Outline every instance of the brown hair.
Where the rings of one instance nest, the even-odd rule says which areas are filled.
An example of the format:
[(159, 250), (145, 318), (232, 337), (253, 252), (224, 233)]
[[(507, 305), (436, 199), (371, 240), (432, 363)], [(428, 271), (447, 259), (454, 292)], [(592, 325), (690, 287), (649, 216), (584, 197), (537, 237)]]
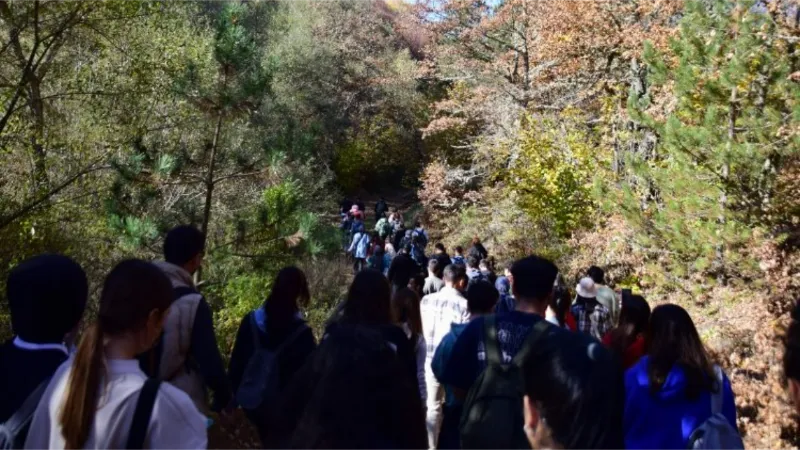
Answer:
[(401, 323), (407, 323), (411, 331), (411, 342), (415, 346), (419, 336), (422, 335), (422, 323), (420, 307), (420, 299), (416, 292), (411, 289), (406, 287), (398, 290), (392, 298), (392, 306), (395, 319)]
[(357, 274), (349, 289), (343, 308), (344, 317), (348, 323), (375, 325), (387, 325), (392, 323), (391, 294), (391, 288), (386, 278), (381, 272), (374, 269), (366, 269)]
[(87, 331), (81, 340), (70, 374), (65, 398), (59, 419), (65, 441), (65, 448), (73, 449), (82, 448), (85, 444), (94, 419), (104, 367), (103, 358), (103, 342), (105, 336), (116, 336), (143, 328), (152, 310), (166, 311), (172, 301), (172, 287), (166, 276), (155, 266), (145, 261), (132, 259), (119, 263), (106, 277), (101, 295), (97, 320)]

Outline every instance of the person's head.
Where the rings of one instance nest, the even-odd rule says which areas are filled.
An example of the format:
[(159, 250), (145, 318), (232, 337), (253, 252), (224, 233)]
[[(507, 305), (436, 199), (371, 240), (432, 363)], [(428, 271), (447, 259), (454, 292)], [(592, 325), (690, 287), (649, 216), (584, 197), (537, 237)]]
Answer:
[(446, 266), (443, 272), (443, 279), (447, 287), (450, 287), (462, 292), (465, 291), (468, 283), (468, 278), (464, 266), (456, 264), (451, 264)]
[(588, 302), (592, 302), (596, 301), (597, 293), (597, 287), (595, 283), (591, 277), (585, 277), (581, 279), (576, 287), (577, 297), (577, 301), (580, 305)]
[(82, 318), (88, 298), (88, 282), (85, 272), (76, 262), (66, 256), (53, 254), (44, 254), (29, 259), (19, 264), (10, 272), (7, 280), (6, 291), (10, 312), (13, 332), (23, 340), (34, 343), (60, 343), (64, 341), (65, 336), (76, 328)]
[(472, 244), (475, 245), (481, 244), (481, 242), (480, 238), (476, 235), (477, 236), (474, 236), (472, 240)]
[(587, 274), (597, 285), (605, 285), (605, 272), (600, 268), (596, 266), (592, 266), (587, 270)]
[(197, 271), (202, 264), (205, 251), (205, 239), (203, 235), (196, 227), (188, 225), (183, 225), (174, 228), (168, 232), (164, 241), (164, 256), (166, 262), (182, 267), (191, 274)]
[(467, 304), (469, 312), (473, 316), (478, 316), (492, 313), (499, 299), (499, 293), (491, 283), (482, 280), (476, 282), (470, 283), (467, 290)]
[(418, 273), (411, 276), (408, 283), (407, 287), (416, 293), (420, 298), (423, 294), (423, 292), (425, 281), (425, 277), (421, 274)]
[(525, 396), (523, 403), (525, 430), (532, 448), (557, 448), (572, 449), (595, 448), (623, 448), (624, 383), (622, 370), (610, 353), (589, 336), (554, 329), (552, 334), (542, 339), (524, 361), (523, 370)]
[(414, 222), (414, 227), (417, 228), (422, 228), (422, 226), (421, 222), (417, 220), (417, 221)]
[(456, 245), (455, 250), (456, 255), (463, 255), (463, 251), (464, 251), (462, 246), (457, 246)]
[(392, 298), (392, 308), (395, 321), (400, 324), (407, 323), (412, 333), (412, 342), (416, 342), (418, 336), (422, 335), (422, 322), (420, 308), (420, 298), (416, 291), (409, 288), (401, 288), (396, 291)]
[(557, 267), (550, 261), (544, 258), (534, 255), (522, 259), (514, 263), (511, 269), (511, 279), (512, 293), (518, 303), (523, 302), (527, 304), (532, 305), (538, 309), (545, 309), (549, 303), (554, 291), (554, 282), (558, 273)]
[(513, 267), (514, 261), (512, 260), (508, 260), (504, 265), (504, 276), (508, 278), (510, 278), (512, 274), (511, 273), (511, 268)]
[(418, 393), (418, 387), (412, 381), (395, 351), (378, 331), (360, 326), (347, 325), (338, 327), (327, 336), (295, 376), (286, 393), (289, 417), (296, 417), (297, 425), (290, 440), (290, 448), (422, 448), (427, 445), (423, 406)]
[(151, 348), (160, 334), (173, 297), (171, 284), (164, 273), (153, 264), (139, 260), (126, 260), (114, 267), (105, 279), (100, 299), (97, 320), (86, 332), (82, 338), (73, 363), (64, 400), (59, 419), (67, 448), (82, 448), (87, 440), (97, 407), (104, 368), (104, 353), (109, 350), (115, 358), (126, 357), (131, 358)]
[(428, 270), (429, 276), (432, 276), (441, 277), (441, 270), (439, 260), (435, 259), (436, 258), (431, 258), (428, 262)]
[(617, 327), (611, 333), (611, 341), (610, 348), (616, 353), (621, 356), (632, 343), (636, 340), (638, 336), (644, 335), (648, 329), (651, 313), (651, 308), (645, 299), (639, 295), (627, 295), (622, 298), (621, 310)]
[(270, 293), (265, 300), (264, 309), (266, 313), (268, 329), (281, 329), (291, 324), (293, 318), (300, 310), (300, 306), (307, 306), (310, 299), (310, 294), (306, 276), (299, 268), (291, 266), (281, 269), (278, 273)]
[(403, 246), (402, 251), (404, 254), (410, 255), (412, 250), (412, 245), (410, 244), (405, 244), (407, 245)]
[(437, 254), (441, 254), (446, 253), (446, 250), (444, 244), (440, 242), (439, 242), (435, 244), (435, 253)]
[(800, 413), (800, 302), (795, 307), (791, 314), (792, 319), (785, 337), (784, 342), (783, 369), (788, 382), (789, 388), (790, 398), (796, 410)]
[(686, 396), (690, 399), (696, 399), (701, 393), (717, 389), (712, 363), (690, 316), (682, 307), (672, 304), (665, 304), (656, 307), (652, 312), (646, 343), (649, 358), (648, 371), (651, 391), (655, 393), (659, 391), (665, 382), (669, 373), (676, 365), (682, 368), (687, 379)]
[(479, 263), (478, 259), (477, 258), (473, 256), (469, 256), (466, 260), (467, 266), (468, 268), (473, 269), (478, 269)]
[(491, 266), (488, 260), (484, 259), (483, 259), (478, 263), (478, 268), (482, 271), (487, 272), (491, 272), (492, 270)]
[(373, 269), (367, 269), (358, 273), (351, 285), (343, 308), (344, 316), (348, 322), (372, 325), (380, 325), (393, 323), (390, 300), (391, 294), (391, 288), (387, 280), (381, 272)]
[(509, 278), (503, 277), (498, 277), (495, 283), (495, 287), (500, 295), (503, 296), (509, 295), (511, 290), (511, 283)]

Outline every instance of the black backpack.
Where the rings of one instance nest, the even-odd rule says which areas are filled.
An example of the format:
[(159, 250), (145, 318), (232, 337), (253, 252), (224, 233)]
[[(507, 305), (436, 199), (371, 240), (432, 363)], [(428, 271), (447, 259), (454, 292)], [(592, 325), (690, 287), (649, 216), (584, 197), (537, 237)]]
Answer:
[(0, 449), (6, 449), (23, 448), (34, 413), (50, 381), (50, 377), (48, 377), (33, 390), (18, 409), (5, 422), (0, 424)]
[(460, 427), (462, 449), (529, 449), (530, 445), (524, 432), (523, 404), (524, 388), (522, 369), (522, 364), (538, 340), (546, 334), (550, 324), (544, 320), (537, 322), (510, 364), (504, 364), (497, 335), (496, 319), (494, 315), (485, 317), (485, 335), (484, 339), (486, 351), (487, 367), (472, 386), (464, 404)]

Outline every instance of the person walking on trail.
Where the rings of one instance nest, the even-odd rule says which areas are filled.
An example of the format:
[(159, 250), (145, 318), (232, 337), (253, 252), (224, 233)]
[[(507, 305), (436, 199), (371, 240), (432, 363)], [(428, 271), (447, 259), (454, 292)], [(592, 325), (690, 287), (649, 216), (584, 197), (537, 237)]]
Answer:
[(424, 337), (428, 347), (427, 352), (428, 357), (425, 366), (427, 391), (427, 425), (429, 444), (430, 448), (437, 448), (437, 440), (442, 419), (441, 414), (443, 391), (432, 371), (431, 364), (433, 356), (442, 339), (450, 330), (453, 323), (465, 323), (469, 317), (466, 297), (461, 293), (467, 288), (468, 280), (463, 266), (451, 264), (443, 270), (445, 286), (440, 292), (423, 297), (421, 304), (421, 311)]
[(488, 281), (488, 278), (480, 271), (479, 266), (479, 261), (474, 256), (470, 256), (467, 258), (466, 271), (467, 276), (470, 282), (484, 281)]
[(202, 232), (191, 226), (179, 226), (168, 232), (164, 242), (165, 261), (155, 263), (171, 281), (174, 300), (165, 321), (163, 335), (154, 348), (140, 356), (142, 370), (150, 376), (170, 383), (187, 393), (201, 411), (206, 412), (209, 408), (206, 396), (207, 389), (212, 392), (213, 398), (210, 407), (211, 411), (222, 412), (231, 404), (232, 393), (217, 342), (210, 306), (194, 284), (192, 275), (201, 267), (205, 252)]
[(389, 220), (382, 214), (377, 217), (377, 221), (374, 230), (382, 241), (386, 241), (387, 237), (391, 236), (393, 229), (392, 225)]
[(381, 197), (375, 206), (375, 214), (376, 218), (384, 217), (384, 215), (389, 209), (388, 205), (383, 197)]
[[(539, 345), (523, 363), (522, 376), (524, 383), (523, 416), (525, 433), (531, 449), (605, 449), (624, 448), (623, 427), (624, 393), (623, 374), (615, 358), (590, 337), (577, 333), (559, 333), (558, 345)], [(657, 423), (659, 418), (651, 416), (650, 420)]]
[(577, 294), (575, 304), (572, 306), (571, 311), (577, 322), (577, 331), (588, 334), (598, 340), (602, 340), (606, 333), (611, 330), (612, 326), (611, 317), (607, 308), (599, 303), (596, 298), (597, 294), (597, 288), (593, 280), (588, 277), (584, 277), (580, 281), (576, 288)]
[(420, 309), (420, 297), (412, 289), (406, 288), (397, 291), (392, 297), (392, 301), (393, 315), (396, 321), (395, 324), (401, 328), (405, 333), (413, 347), (416, 358), (416, 376), (421, 400), (423, 405), (425, 404), (427, 393), (425, 381), (425, 364), (427, 356), (427, 346), (423, 335), (422, 324)]
[(600, 268), (596, 266), (593, 266), (588, 269), (587, 274), (588, 277), (592, 278), (597, 288), (597, 294), (596, 298), (599, 303), (607, 308), (611, 316), (612, 325), (616, 325), (619, 319), (620, 311), (620, 304), (616, 294), (611, 288), (605, 285), (605, 272)]
[(419, 270), (416, 262), (412, 259), (410, 254), (412, 250), (411, 244), (406, 247), (401, 249), (400, 253), (393, 259), (387, 276), (391, 285), (394, 290), (401, 288), (407, 287), (411, 279)]
[(422, 226), (421, 222), (417, 221), (414, 226), (414, 229), (412, 233), (412, 237), (416, 238), (419, 244), (423, 249), (426, 248), (429, 241), (429, 236), (427, 232), (423, 226)]
[(625, 370), (634, 365), (646, 352), (646, 333), (648, 333), (651, 310), (646, 300), (641, 295), (627, 295), (624, 290), (619, 325), (606, 334), (603, 339), (603, 344), (619, 356)]
[(368, 233), (364, 232), (359, 232), (354, 235), (349, 251), (352, 255), (354, 259), (354, 263), (353, 267), (355, 274), (366, 268), (366, 260), (367, 260), (370, 242), (370, 237)]
[(361, 198), (360, 197), (356, 197), (356, 199), (354, 203), (355, 206), (357, 206), (359, 211), (363, 213), (365, 213), (366, 212), (365, 205)]
[(481, 241), (478, 236), (475, 236), (472, 241), (472, 245), (468, 252), (467, 256), (474, 257), (479, 262), (484, 259), (488, 258), (488, 252), (484, 246), (482, 245)]
[[(25, 260), (12, 269), (7, 279), (6, 290), (14, 337), (0, 347), (0, 424), (8, 423), (13, 416), (19, 424), (29, 424), (35, 409), (50, 379), (62, 363), (68, 359), (73, 338), (84, 313), (88, 297), (88, 281), (85, 272), (76, 262), (65, 256), (53, 254), (44, 254)], [(24, 425), (6, 437), (11, 442), (4, 442), (0, 434), (0, 448), (23, 448), (28, 431), (28, 425)]]
[[(714, 364), (705, 347), (689, 314), (678, 305), (664, 304), (655, 308), (651, 315), (647, 354), (625, 373), (624, 379), (626, 396), (624, 417), (625, 449), (680, 448), (744, 448), (738, 433), (735, 400), (730, 381), (719, 366)], [(696, 442), (710, 437), (716, 442)]]
[(456, 246), (454, 250), (455, 252), (454, 256), (450, 259), (452, 264), (461, 265), (466, 267), (466, 260), (463, 253), (464, 253), (463, 247), (459, 246)]
[[(441, 382), (453, 387), (454, 395), (460, 400), (492, 397), (501, 398), (522, 392), (522, 386), (513, 386), (519, 381), (507, 381), (488, 385), (476, 383), (485, 371), (487, 375), (496, 374), (498, 364), (519, 372), (521, 362), (537, 348), (537, 342), (555, 342), (559, 332), (568, 333), (547, 323), (544, 318), (553, 293), (553, 288), (558, 270), (552, 262), (537, 256), (530, 256), (514, 263), (511, 269), (512, 292), (516, 300), (516, 310), (507, 313), (479, 317), (469, 322), (453, 346), (450, 358), (440, 378)], [(462, 424), (461, 431), (464, 448), (478, 448), (482, 445), (500, 448), (522, 448), (528, 445), (522, 427), (522, 411), (515, 406), (513, 411), (508, 409), (509, 405), (521, 405), (522, 398), (520, 394), (518, 401), (502, 403), (499, 410), (493, 410), (491, 414), (468, 415), (470, 408), (476, 404), (468, 402), (464, 404), (464, 417), (471, 417), (470, 422)], [(514, 393), (505, 392), (492, 394), (492, 390), (508, 386), (510, 382)], [(500, 423), (492, 422), (493, 417), (500, 419)], [(473, 395), (471, 388), (480, 390)], [(494, 368), (491, 372), (486, 370), (490, 365)], [(491, 377), (481, 379), (491, 381)]]
[(443, 243), (439, 242), (434, 245), (434, 254), (430, 257), (438, 260), (440, 270), (443, 270), (446, 266), (451, 264), (452, 262), (450, 257), (447, 253), (446, 249)]
[[(460, 438), (460, 421), (462, 414), (463, 401), (456, 397), (452, 386), (442, 383), (445, 392), (442, 413), (442, 424), (438, 438), (437, 449), (461, 449)], [(467, 304), (470, 320), (493, 313), (499, 297), (497, 290), (490, 284), (486, 282), (479, 282), (469, 285), (467, 292)], [(431, 365), (433, 374), (440, 382), (451, 355), (452, 349), (462, 332), (467, 327), (467, 323), (453, 323), (450, 330), (443, 338), (436, 350)]]
[(493, 266), (493, 261), (489, 258), (480, 260), (478, 267), (483, 278), (490, 282), (493, 286), (497, 279)]
[[(207, 449), (206, 418), (199, 412), (191, 398), (182, 390), (171, 384), (147, 377), (140, 368), (135, 356), (151, 347), (159, 338), (173, 300), (173, 287), (162, 271), (149, 262), (138, 260), (126, 260), (114, 267), (105, 279), (100, 297), (97, 319), (83, 334), (76, 354), (59, 367), (45, 391), (33, 417), (25, 445), (28, 449), (175, 448)], [(138, 420), (147, 416), (150, 420)]]
[(406, 234), (405, 225), (401, 222), (400, 222), (393, 233), (392, 242), (395, 247), (398, 251), (404, 247), (404, 245), (402, 245), (404, 242)]
[(439, 260), (433, 258), (428, 261), (427, 271), (428, 269), (428, 276), (425, 280), (423, 291), (424, 296), (439, 292), (444, 288), (445, 284), (441, 277), (442, 273), (442, 269), (439, 264)]
[[(237, 394), (237, 403), (244, 409), (247, 416), (257, 430), (264, 448), (281, 447), (288, 439), (288, 431), (280, 419), (276, 406), (282, 393), (316, 347), (313, 331), (302, 317), (301, 308), (307, 306), (310, 299), (309, 288), (305, 274), (297, 267), (285, 267), (277, 275), (271, 291), (262, 305), (244, 316), (240, 323), (231, 355), (228, 373), (231, 385)], [(275, 357), (271, 365), (258, 364), (256, 358), (265, 351), (269, 351)], [(265, 378), (269, 380), (268, 392), (263, 388)], [(275, 373), (275, 377), (270, 377), (270, 371)]]
[(361, 211), (357, 211), (353, 216), (353, 220), (351, 230), (351, 235), (355, 235), (357, 233), (365, 233), (366, 229), (363, 221), (364, 219), (363, 213)]

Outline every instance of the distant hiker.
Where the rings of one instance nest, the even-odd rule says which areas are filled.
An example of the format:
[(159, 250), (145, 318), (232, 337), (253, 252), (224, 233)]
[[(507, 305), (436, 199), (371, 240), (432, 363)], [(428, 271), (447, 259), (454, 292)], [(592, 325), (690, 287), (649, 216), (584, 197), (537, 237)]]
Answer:
[[(144, 352), (158, 340), (173, 300), (173, 288), (165, 274), (151, 263), (139, 260), (126, 260), (114, 267), (105, 279), (100, 297), (97, 320), (83, 333), (76, 355), (58, 368), (37, 407), (25, 445), (28, 449), (173, 448), (188, 448), (203, 449), (207, 447), (206, 420), (186, 393), (169, 383), (147, 378), (140, 368), (135, 356)], [(150, 420), (135, 420), (144, 417)]]
[(411, 245), (413, 240), (413, 231), (411, 230), (406, 230), (400, 242), (400, 247), (403, 248), (407, 246), (407, 245)]
[(559, 273), (554, 289), (554, 294), (551, 299), (546, 314), (546, 320), (555, 325), (573, 331), (577, 331), (577, 322), (571, 311), (572, 299), (571, 293), (563, 281), (563, 277)]
[[(523, 363), (523, 374), (525, 395), (523, 404), (525, 431), (531, 449), (601, 449), (624, 448), (623, 429), (624, 390), (622, 371), (611, 354), (589, 336), (573, 333), (560, 333), (556, 345), (539, 345)], [(659, 426), (658, 419), (650, 419), (654, 426)]]
[(409, 282), (408, 287), (410, 289), (415, 293), (416, 293), (418, 297), (422, 298), (424, 296), (423, 291), (425, 283), (425, 278), (423, 274), (418, 272), (411, 278)]
[[(438, 436), (438, 443), (437, 448), (444, 449), (461, 449), (460, 422), (462, 414), (463, 399), (457, 397), (452, 386), (442, 382), (444, 389), (444, 404), (442, 410), (442, 421), (441, 430)], [(497, 290), (487, 282), (480, 282), (470, 285), (467, 291), (467, 306), (470, 320), (493, 313), (499, 297)], [(436, 350), (431, 365), (434, 376), (441, 382), (445, 369), (449, 362), (452, 350), (458, 338), (466, 327), (468, 323), (453, 323), (450, 330), (443, 338)]]
[[(404, 239), (405, 239), (406, 231), (403, 223), (401, 221), (394, 230), (392, 238), (392, 242), (395, 248), (399, 251), (405, 246), (400, 244), (402, 244)], [(409, 241), (410, 244), (410, 238)]]
[(392, 297), (393, 315), (396, 321), (396, 325), (402, 328), (411, 343), (413, 347), (416, 358), (416, 375), (422, 403), (425, 404), (427, 394), (425, 380), (425, 365), (427, 353), (427, 347), (423, 334), (420, 307), (420, 297), (412, 290), (407, 288), (398, 290)]
[(443, 271), (445, 286), (440, 292), (423, 297), (421, 304), (421, 309), (424, 337), (428, 347), (427, 352), (428, 358), (425, 365), (426, 375), (426, 383), (428, 391), (427, 400), (427, 427), (430, 448), (436, 448), (437, 439), (442, 419), (441, 414), (443, 391), (431, 369), (431, 361), (436, 350), (441, 341), (450, 330), (453, 323), (463, 323), (467, 321), (469, 315), (467, 305), (467, 301), (462, 292), (467, 288), (468, 280), (463, 266), (450, 264)]
[(422, 248), (426, 248), (429, 241), (429, 236), (427, 232), (422, 225), (421, 222), (417, 221), (414, 226), (414, 229), (411, 236), (417, 238), (417, 241)]
[(620, 311), (620, 306), (618, 298), (616, 294), (612, 289), (605, 285), (605, 272), (600, 268), (596, 266), (591, 266), (587, 272), (587, 276), (593, 279), (597, 288), (597, 301), (608, 309), (611, 315), (611, 320), (613, 325), (616, 325), (619, 319)]
[(350, 199), (346, 198), (344, 198), (340, 203), (340, 212), (346, 214), (350, 211), (353, 205), (353, 203)]
[(488, 252), (482, 244), (478, 236), (475, 236), (472, 241), (472, 245), (468, 252), (468, 256), (474, 257), (479, 262), (484, 259), (488, 258)]
[(439, 265), (439, 260), (433, 258), (428, 261), (427, 269), (428, 273), (423, 289), (423, 294), (428, 295), (439, 292), (444, 288), (445, 284), (441, 277), (442, 269)]
[(384, 241), (392, 234), (393, 228), (392, 224), (389, 221), (384, 215), (379, 215), (375, 227), (375, 231), (382, 241)]
[(358, 233), (363, 233), (366, 231), (365, 226), (363, 220), (363, 212), (357, 211), (353, 216), (353, 220), (351, 230), (351, 235), (354, 235)]
[(388, 256), (390, 262), (397, 256), (397, 252), (396, 249), (392, 243), (390, 239), (387, 238), (384, 247), (385, 254)]
[(403, 248), (397, 256), (393, 259), (387, 276), (392, 287), (395, 291), (400, 288), (407, 287), (410, 280), (419, 270), (418, 266), (411, 257), (410, 253), (412, 249), (409, 244), (407, 247)]
[(483, 278), (487, 280), (490, 284), (494, 285), (494, 284), (497, 279), (497, 277), (494, 272), (491, 261), (488, 259), (482, 259), (479, 263), (478, 267)]
[(393, 233), (403, 228), (404, 227), (402, 215), (398, 212), (392, 212), (389, 217), (389, 222), (392, 226), (392, 231)]
[[(737, 429), (736, 410), (734, 395), (728, 378), (719, 366), (713, 363), (688, 313), (678, 305), (664, 304), (655, 308), (651, 315), (647, 354), (625, 373), (625, 389), (626, 393), (624, 419), (625, 449), (675, 448), (743, 448)], [(712, 438), (716, 442), (697, 443), (696, 438), (705, 439)]]
[(625, 370), (634, 365), (640, 358), (646, 354), (646, 335), (648, 331), (651, 312), (650, 306), (642, 296), (624, 294), (623, 298), (619, 324), (604, 336), (603, 344), (619, 356)]
[(341, 218), (340, 228), (342, 231), (342, 244), (344, 251), (348, 251), (347, 250), (350, 244), (352, 234), (353, 224), (353, 220), (351, 214), (342, 214), (342, 220)]
[(376, 218), (383, 217), (384, 215), (389, 209), (388, 205), (383, 197), (381, 197), (375, 206), (375, 214)]
[(592, 279), (588, 277), (584, 277), (580, 281), (576, 288), (577, 294), (576, 301), (571, 310), (577, 322), (578, 331), (590, 335), (596, 339), (601, 340), (612, 327), (611, 317), (607, 308), (599, 303), (596, 298), (597, 294), (597, 288)]
[(417, 264), (419, 268), (419, 272), (422, 273), (427, 266), (427, 258), (425, 254), (424, 247), (419, 240), (420, 236), (413, 236), (411, 243), (412, 249), (411, 254), (412, 258)]
[[(76, 262), (65, 256), (53, 254), (44, 254), (25, 260), (12, 269), (7, 278), (6, 291), (10, 313), (11, 327), (15, 336), (0, 347), (0, 424), (9, 421), (13, 414), (19, 423), (24, 425), (9, 436), (10, 442), (4, 442), (0, 434), (0, 448), (23, 448), (28, 431), (29, 423), (50, 379), (62, 363), (68, 359), (70, 351), (69, 347), (83, 315), (88, 297), (88, 282), (85, 272)], [(31, 407), (22, 408), (25, 403)]]
[(367, 262), (367, 266), (372, 269), (378, 270), (385, 275), (387, 275), (392, 262), (392, 258), (385, 252), (384, 247), (380, 245), (374, 246), (372, 255), (368, 257)]
[(205, 252), (202, 232), (191, 226), (179, 226), (168, 232), (164, 242), (165, 261), (155, 263), (171, 281), (174, 298), (164, 324), (163, 335), (152, 350), (140, 356), (143, 372), (170, 383), (188, 394), (200, 410), (205, 412), (209, 408), (206, 397), (207, 388), (211, 390), (213, 397), (210, 409), (215, 412), (221, 411), (231, 403), (232, 394), (216, 338), (211, 309), (204, 297), (196, 289), (192, 276), (202, 265)]
[(308, 305), (310, 295), (306, 275), (297, 267), (287, 267), (278, 272), (269, 294), (262, 305), (245, 315), (240, 323), (231, 355), (229, 370), (230, 383), (237, 394), (237, 401), (257, 430), (263, 446), (267, 448), (284, 445), (290, 432), (281, 421), (277, 403), (290, 382), (316, 346), (312, 330), (302, 317), (301, 308)]
[(355, 201), (354, 203), (362, 213), (366, 212), (365, 205), (363, 201), (362, 201), (360, 197), (356, 197)]
[(352, 255), (354, 259), (354, 272), (358, 272), (362, 270), (366, 267), (366, 260), (368, 256), (368, 252), (371, 238), (367, 232), (359, 232), (354, 234), (353, 240), (349, 251)]
[(484, 281), (488, 281), (488, 277), (487, 277), (480, 271), (478, 259), (473, 256), (467, 257), (466, 274), (470, 281), (471, 282)]
[(380, 333), (370, 326), (344, 324), (329, 332), (303, 369), (295, 376), (281, 410), (290, 423), (295, 424), (291, 439), (284, 447), (303, 449), (344, 448), (363, 449), (421, 449), (426, 445), (422, 403), (419, 399), (417, 385), (405, 376), (403, 364), (398, 358), (396, 350)]
[(435, 244), (433, 256), (431, 258), (437, 259), (439, 263), (439, 269), (443, 271), (444, 268), (452, 263), (450, 256), (448, 255), (445, 247), (443, 243), (440, 242)]
[(796, 304), (791, 313), (791, 321), (787, 331), (784, 343), (783, 367), (784, 373), (788, 383), (788, 388), (790, 400), (796, 411), (800, 414), (800, 304)]
[[(461, 440), (464, 448), (528, 448), (528, 443), (523, 430), (522, 405), (521, 364), (545, 342), (557, 343), (558, 333), (568, 333), (547, 323), (543, 318), (553, 293), (553, 286), (558, 270), (552, 262), (536, 256), (530, 256), (515, 263), (512, 268), (512, 291), (517, 302), (516, 310), (504, 314), (483, 316), (470, 321), (468, 326), (464, 329), (453, 347), (450, 359), (441, 378), (442, 382), (452, 386), (458, 398), (470, 400), (464, 404), (464, 421), (461, 425)], [(493, 408), (491, 399), (502, 399)], [(489, 409), (479, 409), (482, 405)]]
[(494, 285), (499, 294), (499, 300), (495, 309), (498, 314), (511, 312), (517, 308), (512, 294), (511, 293), (511, 285), (510, 278), (501, 275), (496, 281)]
[(454, 255), (451, 259), (451, 263), (453, 264), (460, 265), (464, 266), (466, 269), (466, 260), (463, 254), (464, 252), (463, 247), (459, 246), (456, 246), (454, 250), (455, 254)]

